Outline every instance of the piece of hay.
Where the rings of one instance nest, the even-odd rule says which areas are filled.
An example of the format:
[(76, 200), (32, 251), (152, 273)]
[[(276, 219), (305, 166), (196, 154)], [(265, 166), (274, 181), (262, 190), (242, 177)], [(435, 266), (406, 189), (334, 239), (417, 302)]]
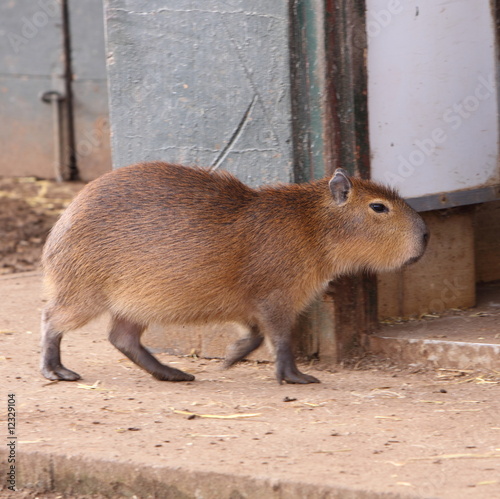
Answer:
[(256, 417), (261, 415), (261, 413), (248, 413), (234, 414), (226, 415), (204, 414), (196, 413), (189, 411), (177, 410), (174, 408), (170, 408), (174, 413), (179, 414), (203, 418), (220, 419), (234, 419), (245, 418)]

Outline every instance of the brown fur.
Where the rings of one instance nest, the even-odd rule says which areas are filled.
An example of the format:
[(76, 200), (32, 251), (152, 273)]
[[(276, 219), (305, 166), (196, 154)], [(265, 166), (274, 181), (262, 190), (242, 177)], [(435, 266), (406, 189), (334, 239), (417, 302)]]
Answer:
[[(97, 315), (109, 311), (114, 319), (110, 340), (123, 352), (159, 379), (186, 380), (191, 376), (158, 363), (140, 344), (141, 332), (151, 323), (203, 324), (209, 322), (237, 322), (249, 327), (249, 335), (233, 346), (228, 361), (232, 364), (260, 345), (263, 336), (268, 336), (276, 350), (278, 381), (313, 382), (318, 380), (298, 371), (291, 356), (289, 342), (290, 330), (296, 317), (332, 279), (340, 275), (365, 269), (375, 272), (396, 269), (420, 257), (425, 248), (427, 230), (421, 218), (395, 192), (369, 181), (338, 175), (334, 178), (349, 190), (345, 202), (336, 199), (327, 178), (307, 184), (280, 185), (251, 189), (226, 172), (214, 172), (157, 162), (135, 165), (116, 170), (87, 185), (68, 208), (54, 227), (44, 248), (43, 263), (45, 282), (49, 299), (42, 321), (42, 373), (51, 379), (78, 379), (78, 375), (64, 368), (60, 362), (59, 345), (62, 333), (81, 327)], [(390, 209), (387, 213), (375, 213), (369, 203), (382, 203)]]

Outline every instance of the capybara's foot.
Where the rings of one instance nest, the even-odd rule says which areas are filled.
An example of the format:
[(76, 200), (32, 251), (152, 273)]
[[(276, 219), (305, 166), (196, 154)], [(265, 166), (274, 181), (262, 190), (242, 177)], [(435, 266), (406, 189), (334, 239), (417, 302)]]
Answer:
[(81, 379), (81, 376), (77, 373), (68, 369), (61, 365), (52, 368), (47, 366), (42, 367), (41, 371), (44, 377), (50, 380), (61, 381), (75, 381)]
[(311, 375), (306, 374), (299, 371), (289, 374), (285, 374), (283, 378), (278, 380), (280, 384), (284, 381), (290, 384), (302, 384), (317, 383), (321, 383), (318, 379)]
[(160, 371), (150, 373), (157, 379), (161, 381), (193, 381), (196, 377), (180, 370), (163, 365), (163, 369)]

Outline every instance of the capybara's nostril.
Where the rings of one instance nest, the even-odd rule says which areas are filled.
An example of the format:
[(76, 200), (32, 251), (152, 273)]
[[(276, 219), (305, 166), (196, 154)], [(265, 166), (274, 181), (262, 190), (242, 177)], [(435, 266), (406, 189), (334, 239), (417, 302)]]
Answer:
[(430, 236), (429, 232), (427, 230), (423, 235), (423, 241), (425, 246), (427, 246)]

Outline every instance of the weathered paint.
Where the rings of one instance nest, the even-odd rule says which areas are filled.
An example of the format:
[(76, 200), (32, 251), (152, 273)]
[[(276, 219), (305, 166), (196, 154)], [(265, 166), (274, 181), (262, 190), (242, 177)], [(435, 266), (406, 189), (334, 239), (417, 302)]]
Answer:
[(210, 166), (230, 171), (251, 185), (280, 181), (293, 181), (293, 171), (288, 38), (288, 2), (284, 0), (269, 2), (264, 0), (224, 2), (220, 0), (207, 0), (202, 3), (190, 0), (163, 0), (126, 2), (122, 0), (108, 0), (106, 4), (108, 67), (112, 129), (113, 166), (118, 167), (144, 160), (162, 160), (191, 165)]
[(324, 24), (323, 9), (319, 0), (295, 0), (290, 3), (290, 22), (292, 105), (294, 137), (295, 181), (300, 182), (321, 178), (325, 175), (325, 130), (327, 126), (325, 122), (325, 79)]
[(370, 178), (370, 154), (368, 130), (367, 78), (366, 64), (365, 1), (325, 0), (325, 11), (326, 51), (328, 90), (328, 104), (334, 132), (332, 139), (333, 154), (336, 158), (336, 166), (341, 166), (350, 172), (366, 178)]

